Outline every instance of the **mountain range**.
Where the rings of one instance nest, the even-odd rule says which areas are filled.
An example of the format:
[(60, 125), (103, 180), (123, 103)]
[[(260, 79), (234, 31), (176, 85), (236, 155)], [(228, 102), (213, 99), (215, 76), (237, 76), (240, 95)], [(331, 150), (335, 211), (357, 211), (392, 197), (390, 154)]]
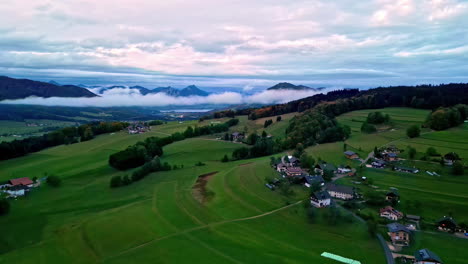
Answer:
[(28, 97), (32, 96), (48, 98), (49, 97), (96, 97), (97, 95), (84, 88), (72, 85), (65, 85), (61, 86), (50, 83), (36, 81), (25, 79), (17, 79), (11, 78), (4, 76), (0, 76), (0, 100), (13, 99), (19, 99)]
[(160, 93), (164, 93), (168, 95), (176, 97), (199, 96), (208, 96), (209, 93), (200, 89), (196, 85), (191, 85), (181, 89), (177, 89), (169, 86), (167, 87), (161, 87), (150, 89), (140, 86), (133, 86), (129, 87), (125, 86), (115, 86), (105, 87), (98, 89), (98, 94), (102, 94), (107, 91), (114, 89), (126, 89), (137, 90), (143, 95)]

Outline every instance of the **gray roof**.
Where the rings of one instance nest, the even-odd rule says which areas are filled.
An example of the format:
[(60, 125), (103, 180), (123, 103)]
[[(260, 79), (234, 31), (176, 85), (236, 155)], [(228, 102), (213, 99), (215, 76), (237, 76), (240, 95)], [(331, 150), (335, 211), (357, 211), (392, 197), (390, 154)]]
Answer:
[(323, 183), (324, 181), (323, 177), (319, 175), (311, 176), (310, 175), (305, 177), (306, 182), (310, 184), (318, 182), (316, 183)]
[(399, 156), (395, 153), (388, 153), (386, 154), (390, 157), (396, 157)]
[(346, 155), (347, 155), (351, 156), (357, 154), (355, 152), (351, 151), (347, 151), (343, 153)]
[(327, 191), (316, 191), (318, 192), (314, 192), (312, 196), (316, 198), (318, 200), (331, 199), (331, 198), (329, 194)]
[(342, 185), (338, 185), (331, 183), (327, 183), (326, 186), (327, 190), (342, 193), (354, 195), (354, 188), (349, 186)]
[(397, 232), (402, 231), (407, 233), (411, 233), (411, 231), (403, 225), (398, 223), (390, 223), (392, 224), (388, 224), (387, 227), (389, 232)]
[(427, 249), (421, 249), (415, 253), (415, 257), (417, 261), (429, 261), (434, 260), (440, 263), (442, 263), (441, 259), (436, 254), (431, 251)]

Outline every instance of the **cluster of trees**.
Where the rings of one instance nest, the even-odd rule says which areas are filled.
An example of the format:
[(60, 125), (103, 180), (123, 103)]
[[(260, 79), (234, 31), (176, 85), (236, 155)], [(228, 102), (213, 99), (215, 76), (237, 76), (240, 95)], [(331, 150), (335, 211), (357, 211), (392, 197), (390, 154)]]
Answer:
[(164, 124), (164, 122), (160, 120), (152, 120), (154, 121), (150, 121), (146, 124), (150, 126), (155, 126)]
[[(258, 108), (242, 109), (234, 111), (234, 115), (247, 115), (253, 120), (258, 118), (274, 116), (294, 112), (302, 112), (325, 102), (342, 101), (337, 107), (336, 111), (343, 113), (355, 110), (364, 109), (374, 109), (388, 107), (410, 107), (428, 109), (434, 109), (442, 106), (445, 107), (468, 102), (468, 84), (453, 84), (429, 85), (409, 86), (381, 87), (364, 91), (360, 91), (357, 89), (349, 89), (333, 91), (326, 94), (320, 94), (283, 104)], [(217, 118), (216, 113), (206, 118)]]
[(384, 114), (378, 111), (374, 112), (369, 113), (366, 119), (366, 122), (372, 124), (380, 124), (387, 123), (390, 121), (390, 117), (388, 114)]
[(235, 160), (265, 156), (271, 155), (280, 152), (283, 148), (283, 144), (282, 140), (278, 139), (275, 140), (266, 136), (266, 133), (263, 133), (261, 137), (256, 134), (254, 133), (248, 136), (246, 143), (253, 146), (249, 148), (247, 147), (242, 147), (234, 150), (231, 157)]
[(133, 181), (134, 182), (138, 181), (144, 178), (151, 173), (161, 171), (168, 171), (172, 169), (172, 168), (177, 169), (177, 166), (171, 167), (167, 162), (161, 163), (160, 158), (155, 156), (151, 161), (147, 162), (142, 166), (134, 171), (129, 178), (128, 175), (123, 176), (123, 177), (119, 175), (112, 177), (110, 181), (110, 187), (113, 188), (130, 185)]
[(269, 120), (265, 120), (264, 124), (264, 128), (266, 128), (272, 124), (273, 124), (273, 120), (271, 119), (267, 119)]
[(427, 126), (435, 130), (442, 130), (462, 124), (466, 119), (468, 115), (468, 105), (463, 104), (459, 104), (452, 107), (448, 107), (444, 108), (442, 107), (437, 109), (430, 114), (426, 122)]
[(378, 130), (377, 129), (374, 125), (370, 124), (367, 122), (363, 122), (363, 124), (361, 126), (361, 132), (371, 134), (369, 133), (374, 133)]
[(413, 126), (408, 127), (406, 131), (406, 133), (409, 138), (413, 138), (421, 136), (420, 135), (421, 131), (420, 127), (416, 125), (411, 125)]
[(15, 140), (11, 142), (0, 142), (0, 160), (5, 160), (19, 157), (51, 147), (66, 144), (71, 144), (92, 139), (97, 135), (119, 131), (126, 127), (129, 124), (122, 122), (96, 122), (88, 124), (82, 125), (78, 127), (68, 127), (39, 136), (26, 138), (21, 140)]
[(141, 166), (152, 159), (157, 156), (160, 157), (163, 155), (163, 147), (174, 142), (183, 140), (186, 138), (197, 137), (195, 136), (205, 135), (227, 131), (229, 127), (237, 125), (239, 121), (238, 119), (230, 119), (224, 123), (192, 128), (190, 125), (183, 133), (177, 132), (169, 136), (161, 138), (157, 137), (150, 137), (133, 145), (128, 147), (124, 150), (113, 154), (109, 157), (109, 165), (119, 170), (125, 170)]
[(345, 140), (350, 136), (351, 130), (348, 126), (340, 125), (335, 118), (323, 113), (320, 109), (312, 109), (307, 111), (302, 115), (294, 117), (290, 122), (286, 130), (287, 139), (283, 145), (287, 148), (294, 148), (298, 143), (302, 143), (305, 146), (309, 146), (318, 143), (325, 143)]
[[(62, 183), (62, 181), (58, 176), (52, 175), (48, 175), (50, 176), (47, 176), (46, 182), (49, 186), (54, 187), (60, 187)], [(37, 178), (35, 180), (33, 177), (33, 181), (36, 182)]]

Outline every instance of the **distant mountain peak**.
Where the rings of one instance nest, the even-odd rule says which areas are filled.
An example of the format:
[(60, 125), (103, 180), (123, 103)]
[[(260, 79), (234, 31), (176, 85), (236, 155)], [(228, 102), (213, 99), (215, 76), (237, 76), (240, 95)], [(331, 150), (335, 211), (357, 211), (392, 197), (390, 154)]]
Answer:
[(286, 82), (281, 82), (267, 89), (268, 90), (312, 90), (316, 91), (320, 89), (317, 89), (302, 85), (296, 85)]
[(48, 83), (59, 86), (60, 86), (62, 85), (57, 82), (53, 80), (50, 80)]
[(47, 98), (52, 97), (96, 97), (97, 95), (84, 88), (72, 85), (62, 85), (64, 86), (56, 85), (51, 83), (35, 81), (27, 79), (16, 79), (4, 76), (0, 76), (0, 100), (11, 99), (19, 99), (26, 98), (32, 96)]

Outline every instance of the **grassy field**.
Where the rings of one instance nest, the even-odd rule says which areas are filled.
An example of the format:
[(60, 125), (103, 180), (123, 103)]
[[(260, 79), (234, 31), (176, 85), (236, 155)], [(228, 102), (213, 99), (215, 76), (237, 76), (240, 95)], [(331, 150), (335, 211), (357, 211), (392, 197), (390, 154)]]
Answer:
[(73, 126), (77, 123), (73, 122), (52, 120), (33, 119), (35, 120), (25, 120), (24, 122), (0, 120), (0, 142), (7, 141), (11, 141), (17, 139), (21, 139), (33, 136), (38, 136), (48, 132), (49, 130), (53, 130), (69, 126)]
[[(241, 145), (214, 139), (220, 135), (213, 135), (176, 142), (165, 147), (163, 159), (173, 165), (183, 165), (183, 169), (154, 173), (132, 185), (116, 189), (109, 189), (109, 180), (112, 176), (126, 174), (108, 167), (107, 160), (109, 155), (149, 136), (164, 136), (184, 129), (189, 125), (207, 125), (213, 122), (223, 122), (228, 119), (215, 120), (175, 122), (153, 127), (152, 132), (132, 136), (123, 132), (98, 136), (92, 141), (52, 148), (17, 159), (0, 162), (0, 181), (16, 177), (41, 177), (44, 173), (55, 174), (63, 179), (63, 186), (56, 189), (44, 185), (34, 190), (29, 196), (12, 201), (12, 210), (9, 215), (0, 218), (0, 263), (275, 263), (339, 263), (319, 257), (325, 251), (359, 260), (364, 264), (385, 263), (383, 251), (376, 240), (370, 237), (364, 224), (357, 221), (331, 224), (319, 217), (311, 223), (301, 202), (309, 196), (304, 186), (294, 186), (294, 195), (285, 196), (279, 191), (271, 191), (264, 186), (266, 177), (276, 176), (276, 172), (269, 166), (269, 157), (233, 162), (221, 163), (220, 159)], [(425, 170), (438, 171), (441, 177), (430, 176), (423, 172), (414, 175), (394, 172), (390, 170), (365, 169), (361, 174), (373, 179), (376, 189), (361, 185), (357, 186), (363, 194), (373, 191), (384, 192), (391, 187), (398, 187), (402, 198), (398, 208), (405, 213), (421, 215), (427, 223), (451, 212), (459, 222), (468, 222), (466, 187), (468, 183), (468, 175), (452, 176), (449, 169), (434, 163), (419, 161), (404, 161)], [(457, 151), (466, 161), (467, 125), (445, 131), (436, 132), (425, 130), (420, 138), (408, 139), (405, 134), (406, 127), (423, 122), (429, 111), (400, 108), (388, 108), (381, 111), (389, 114), (393, 121), (392, 128), (369, 135), (360, 133), (361, 123), (370, 111), (356, 111), (338, 117), (339, 122), (352, 126), (352, 136), (346, 141), (347, 147), (365, 157), (376, 146), (394, 144), (403, 148), (410, 144), (418, 149), (418, 158), (431, 145), (441, 152), (458, 147)], [(441, 256), (446, 263), (457, 264), (465, 263), (468, 255), (464, 250), (468, 241), (428, 230), (417, 234), (414, 244), (404, 252), (410, 254), (422, 247), (427, 247)], [(343, 155), (344, 142), (336, 142), (309, 147), (306, 151), (317, 159), (357, 167), (359, 162), (347, 160)], [(231, 131), (263, 131), (263, 118), (251, 122), (244, 115)], [(205, 188), (213, 195), (207, 200), (196, 199), (194, 187), (200, 175), (212, 174)], [(283, 115), (283, 121), (274, 123), (265, 131), (276, 136), (282, 136), (290, 118), (296, 114)], [(352, 185), (352, 178), (341, 178), (340, 183)], [(367, 208), (367, 212), (376, 213), (377, 208)], [(201, 160), (206, 166), (194, 166)], [(421, 206), (414, 206), (417, 200)]]
[[(161, 136), (185, 129), (187, 125), (196, 125), (196, 121), (172, 123), (155, 127), (147, 134), (131, 135), (121, 132), (113, 134), (102, 135), (91, 141), (52, 148), (17, 159), (0, 162), (0, 181), (16, 177), (41, 177), (44, 173), (55, 174), (63, 179), (63, 185), (58, 188), (43, 186), (34, 190), (26, 197), (12, 201), (12, 209), (9, 215), (0, 218), (0, 263), (249, 263), (318, 263), (326, 260), (319, 256), (324, 250), (359, 260), (363, 263), (380, 263), (384, 262), (383, 251), (375, 240), (369, 236), (364, 224), (356, 222), (331, 226), (320, 221), (309, 223), (302, 202), (309, 194), (303, 186), (295, 186), (293, 195), (287, 197), (266, 188), (264, 179), (277, 174), (269, 165), (269, 157), (251, 160), (223, 163), (219, 161), (224, 154), (230, 154), (239, 144), (214, 140), (210, 138), (197, 138), (181, 141), (165, 147), (163, 160), (173, 164), (184, 165), (183, 169), (151, 174), (143, 180), (126, 187), (109, 189), (109, 180), (112, 176), (125, 174), (108, 167), (107, 160), (109, 155), (149, 136)], [(205, 187), (215, 195), (208, 202), (200, 202), (193, 197), (193, 188), (198, 176), (216, 172)], [(243, 119), (240, 126), (254, 125)], [(193, 166), (200, 161), (205, 162), (206, 166)]]

